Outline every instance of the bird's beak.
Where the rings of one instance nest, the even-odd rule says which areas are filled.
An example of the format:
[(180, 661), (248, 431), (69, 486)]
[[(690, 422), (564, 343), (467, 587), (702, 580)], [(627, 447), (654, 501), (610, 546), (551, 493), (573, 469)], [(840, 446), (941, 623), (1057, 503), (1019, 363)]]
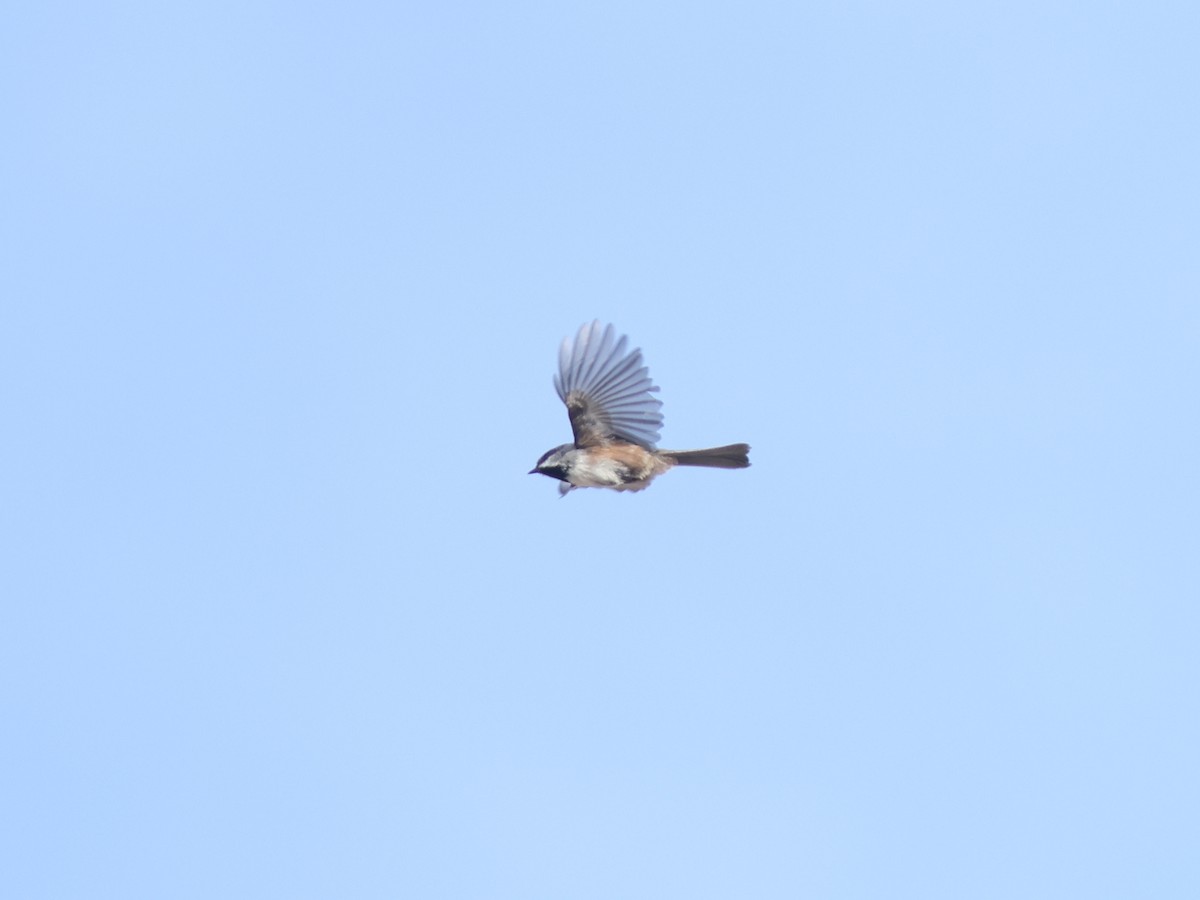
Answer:
[(531, 470), (526, 474), (538, 474), (538, 470), (539, 469), (535, 468)]

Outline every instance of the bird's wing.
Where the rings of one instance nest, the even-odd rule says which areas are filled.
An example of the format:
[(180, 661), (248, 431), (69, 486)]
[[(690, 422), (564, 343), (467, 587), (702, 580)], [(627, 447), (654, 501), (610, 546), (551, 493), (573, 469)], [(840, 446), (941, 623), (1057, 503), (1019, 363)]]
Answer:
[(559, 356), (559, 372), (554, 379), (557, 392), (567, 407), (577, 447), (593, 447), (619, 438), (654, 450), (662, 424), (661, 401), (651, 395), (658, 390), (651, 380), (639, 349), (626, 352), (627, 338), (623, 336), (616, 340), (613, 325), (601, 326), (598, 320), (581, 327), (574, 340), (564, 339)]

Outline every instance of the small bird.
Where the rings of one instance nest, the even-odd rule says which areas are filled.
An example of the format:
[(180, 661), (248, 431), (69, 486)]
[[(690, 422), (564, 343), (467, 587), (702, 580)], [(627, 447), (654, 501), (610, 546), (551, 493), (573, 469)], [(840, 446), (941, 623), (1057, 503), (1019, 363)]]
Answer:
[(554, 448), (543, 454), (529, 474), (539, 474), (558, 479), (560, 496), (578, 487), (600, 487), (623, 491), (638, 491), (647, 487), (654, 478), (677, 465), (735, 469), (749, 467), (749, 445), (742, 443), (707, 449), (676, 451), (655, 449), (663, 421), (661, 401), (651, 395), (659, 389), (651, 380), (639, 349), (626, 352), (627, 336), (614, 340), (614, 328), (596, 321), (582, 326), (573, 341), (565, 337), (559, 352), (559, 371), (554, 380), (557, 392), (567, 408), (575, 441)]

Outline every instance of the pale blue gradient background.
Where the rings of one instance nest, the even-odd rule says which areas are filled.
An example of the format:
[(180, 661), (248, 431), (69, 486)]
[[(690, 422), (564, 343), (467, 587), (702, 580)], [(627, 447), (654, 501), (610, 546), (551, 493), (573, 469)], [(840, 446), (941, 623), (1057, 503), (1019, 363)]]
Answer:
[[(0, 33), (4, 136), (0, 144), (0, 386), (4, 424), (0, 654), (0, 895), (16, 898), (1193, 898), (1200, 895), (1200, 426), (1200, 13), (1194, 3), (268, 4), (10, 3)], [(666, 405), (665, 447), (750, 441), (755, 466), (746, 472), (675, 471), (642, 495), (572, 494), (524, 473), (569, 430), (550, 383), (559, 340), (593, 317), (613, 321), (644, 349)]]

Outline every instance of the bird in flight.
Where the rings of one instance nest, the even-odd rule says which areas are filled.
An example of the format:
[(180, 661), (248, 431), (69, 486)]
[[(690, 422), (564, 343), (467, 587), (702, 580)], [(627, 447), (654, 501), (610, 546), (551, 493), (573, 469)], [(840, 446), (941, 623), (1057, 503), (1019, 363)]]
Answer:
[(582, 326), (573, 340), (565, 337), (559, 352), (559, 370), (554, 380), (556, 391), (567, 408), (575, 441), (546, 451), (529, 474), (539, 474), (558, 479), (561, 496), (579, 487), (599, 487), (622, 491), (638, 491), (646, 488), (655, 477), (678, 465), (733, 469), (749, 467), (749, 445), (741, 443), (712, 448), (680, 451), (655, 449), (663, 421), (661, 401), (652, 395), (659, 390), (652, 382), (639, 349), (627, 350), (627, 336), (617, 339), (612, 325), (601, 326), (598, 320)]

